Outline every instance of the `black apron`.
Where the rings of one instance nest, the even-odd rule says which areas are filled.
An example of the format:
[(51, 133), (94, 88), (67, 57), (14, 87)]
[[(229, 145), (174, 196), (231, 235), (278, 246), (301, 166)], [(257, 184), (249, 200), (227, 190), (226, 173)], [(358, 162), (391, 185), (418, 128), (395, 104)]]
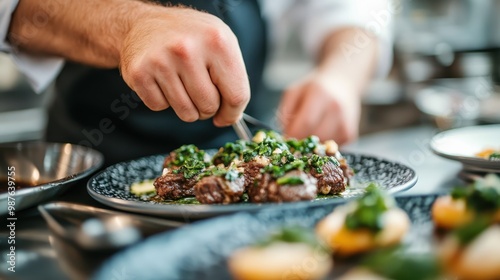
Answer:
[[(45, 140), (56, 142), (68, 142), (88, 146), (104, 153), (107, 165), (122, 161), (153, 154), (166, 153), (184, 144), (195, 144), (202, 148), (212, 148), (220, 146), (226, 142), (235, 140), (236, 136), (231, 128), (216, 128), (210, 120), (185, 123), (178, 118), (172, 109), (156, 112), (150, 111), (139, 99), (124, 82), (117, 69), (96, 69), (73, 63), (67, 63), (56, 83), (56, 96), (49, 110), (49, 121)], [(265, 26), (256, 0), (188, 0), (186, 1), (168, 1), (172, 3), (181, 3), (216, 15), (229, 25), (238, 38), (249, 77), (252, 95), (260, 91), (266, 48)], [(252, 99), (245, 112), (253, 114), (255, 110)]]

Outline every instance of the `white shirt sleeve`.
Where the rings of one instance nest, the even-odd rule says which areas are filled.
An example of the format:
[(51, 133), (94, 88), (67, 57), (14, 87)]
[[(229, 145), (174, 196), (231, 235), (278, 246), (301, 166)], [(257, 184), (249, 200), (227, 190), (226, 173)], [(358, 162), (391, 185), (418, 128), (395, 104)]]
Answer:
[[(292, 29), (299, 36), (305, 51), (311, 57), (316, 58), (323, 42), (329, 34), (337, 29), (348, 26), (360, 27), (366, 30), (365, 36), (374, 35), (380, 40), (380, 51), (378, 67), (376, 73), (377, 77), (384, 77), (388, 72), (392, 64), (392, 54), (393, 34), (392, 29), (394, 13), (398, 7), (387, 0), (274, 0), (272, 1), (262, 1), (264, 15), (269, 18), (271, 37), (280, 40), (281, 35), (286, 33), (286, 29)], [(355, 54), (357, 48), (363, 48), (363, 35), (352, 42), (345, 42), (346, 55)]]
[(50, 57), (40, 57), (17, 51), (16, 49), (7, 42), (7, 36), (12, 14), (18, 4), (18, 0), (0, 0), (0, 51), (9, 53), (19, 70), (28, 80), (35, 91), (39, 93), (46, 89), (57, 76), (63, 67), (64, 61), (63, 59)]

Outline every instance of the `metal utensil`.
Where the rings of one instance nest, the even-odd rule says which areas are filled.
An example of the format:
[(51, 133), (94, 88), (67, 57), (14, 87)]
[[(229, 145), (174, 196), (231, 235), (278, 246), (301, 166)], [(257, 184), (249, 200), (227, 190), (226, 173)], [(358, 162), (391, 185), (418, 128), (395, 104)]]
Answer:
[(250, 131), (243, 118), (240, 118), (237, 122), (232, 125), (234, 130), (238, 136), (240, 140), (251, 141), (252, 137), (252, 133)]
[(264, 122), (257, 119), (245, 113), (243, 115), (243, 120), (255, 126), (268, 130), (272, 130), (280, 132), (279, 131), (279, 129), (277, 129), (269, 125)]
[(38, 208), (49, 227), (53, 232), (66, 239), (73, 241), (82, 248), (91, 250), (104, 249), (118, 249), (132, 244), (147, 236), (163, 231), (180, 227), (185, 224), (180, 222), (128, 214), (116, 211), (107, 210), (78, 204), (62, 202), (56, 202), (38, 206)]
[(242, 117), (239, 121), (234, 124), (233, 123), (233, 128), (240, 139), (248, 141), (250, 141), (253, 137), (251, 132), (246, 123), (247, 122), (253, 126), (267, 130), (271, 130), (275, 131), (279, 133), (282, 131), (264, 122), (245, 113), (243, 113)]

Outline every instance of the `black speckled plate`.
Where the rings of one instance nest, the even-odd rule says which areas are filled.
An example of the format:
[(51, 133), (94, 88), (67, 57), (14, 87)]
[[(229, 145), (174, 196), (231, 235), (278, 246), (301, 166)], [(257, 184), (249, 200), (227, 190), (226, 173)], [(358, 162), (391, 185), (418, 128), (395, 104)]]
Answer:
[[(94, 279), (187, 279), (231, 279), (227, 267), (227, 257), (237, 249), (255, 243), (261, 237), (283, 226), (299, 225), (304, 227), (313, 228), (318, 221), (332, 211), (335, 205), (328, 205), (320, 207), (310, 207), (298, 206), (288, 209), (267, 209), (256, 214), (244, 213), (239, 213), (235, 215), (217, 218), (202, 222), (171, 232), (155, 236), (116, 255), (102, 266), (95, 275)], [(431, 253), (433, 246), (433, 224), (430, 217), (430, 208), (437, 196), (432, 194), (427, 196), (402, 196), (396, 198), (397, 204), (408, 213), (412, 223), (410, 231), (405, 237), (403, 242), (406, 246), (404, 252), (408, 254)], [(353, 265), (352, 261), (336, 262), (331, 276), (325, 279), (336, 279), (339, 273)]]
[(109, 206), (123, 210), (145, 214), (188, 219), (209, 217), (241, 211), (254, 211), (272, 207), (288, 208), (298, 205), (327, 205), (340, 203), (347, 198), (355, 197), (362, 193), (365, 186), (372, 182), (376, 183), (384, 189), (391, 193), (407, 190), (417, 182), (417, 176), (414, 170), (402, 164), (371, 156), (351, 154), (344, 154), (347, 160), (356, 173), (352, 179), (350, 187), (341, 196), (300, 202), (286, 203), (270, 203), (262, 204), (244, 203), (225, 205), (197, 205), (165, 204), (142, 199), (129, 193), (129, 188), (132, 183), (155, 178), (161, 174), (164, 155), (156, 155), (114, 165), (107, 168), (90, 179), (87, 186), (89, 194), (98, 201)]

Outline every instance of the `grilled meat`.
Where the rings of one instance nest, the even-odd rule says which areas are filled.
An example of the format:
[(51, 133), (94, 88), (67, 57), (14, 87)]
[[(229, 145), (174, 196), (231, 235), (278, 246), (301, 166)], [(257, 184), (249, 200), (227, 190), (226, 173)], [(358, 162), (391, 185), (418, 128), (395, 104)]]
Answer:
[(346, 181), (346, 185), (349, 185), (350, 181), (350, 177), (351, 179), (354, 175), (354, 172), (352, 168), (349, 166), (346, 159), (342, 157), (341, 157), (339, 158), (338, 158), (340, 165), (341, 170), (342, 170)]
[[(207, 153), (193, 145), (184, 145), (169, 154), (163, 162), (164, 174), (156, 179), (154, 183), (158, 197), (162, 199), (173, 200), (185, 197), (194, 196), (202, 203), (209, 204), (219, 203), (226, 204), (240, 201), (242, 196), (246, 191), (251, 202), (278, 202), (307, 200), (314, 199), (317, 194), (337, 194), (344, 191), (354, 173), (338, 150), (338, 145), (332, 140), (321, 143), (318, 137), (312, 136), (300, 140), (292, 139), (284, 140), (280, 135), (271, 131), (257, 133), (252, 142), (238, 141), (226, 144), (210, 159)], [(233, 167), (239, 175), (235, 177), (226, 176)]]
[(154, 183), (155, 188), (158, 196), (163, 199), (174, 200), (190, 196), (194, 196), (194, 190), (193, 188), (196, 183), (197, 179), (193, 177), (193, 178), (186, 179), (182, 173), (178, 173), (176, 174), (172, 172), (167, 172), (167, 173), (157, 178)]
[(218, 176), (212, 175), (213, 176), (204, 177), (194, 185), (194, 192), (196, 197), (199, 202), (206, 204), (214, 204), (218, 203), (225, 204), (234, 203), (240, 201), (245, 189), (244, 188), (245, 179), (244, 176), (239, 176), (232, 180), (228, 180), (222, 176)]
[(167, 156), (166, 156), (163, 164), (163, 168), (179, 168), (172, 162), (174, 162), (176, 157), (176, 153), (177, 152), (173, 151)]
[(270, 161), (267, 157), (264, 157), (258, 156), (248, 162), (244, 162), (240, 164), (240, 167), (244, 169), (245, 186), (245, 190), (248, 190), (253, 184), (255, 180), (259, 180), (262, 174), (261, 173), (261, 169), (268, 165)]
[(347, 181), (343, 174), (343, 170), (332, 162), (328, 161), (318, 170), (312, 167), (310, 172), (317, 180), (317, 188), (318, 194), (336, 194), (340, 193), (344, 191), (347, 185)]
[[(317, 194), (316, 179), (311, 175), (299, 170), (294, 170), (285, 174), (284, 176), (277, 180), (267, 173), (263, 173), (248, 189), (248, 193), (250, 201), (258, 203), (269, 202), (284, 202), (306, 200), (310, 200), (315, 198)], [(298, 180), (293, 184), (284, 183), (280, 185), (280, 181), (286, 182), (287, 179)]]

